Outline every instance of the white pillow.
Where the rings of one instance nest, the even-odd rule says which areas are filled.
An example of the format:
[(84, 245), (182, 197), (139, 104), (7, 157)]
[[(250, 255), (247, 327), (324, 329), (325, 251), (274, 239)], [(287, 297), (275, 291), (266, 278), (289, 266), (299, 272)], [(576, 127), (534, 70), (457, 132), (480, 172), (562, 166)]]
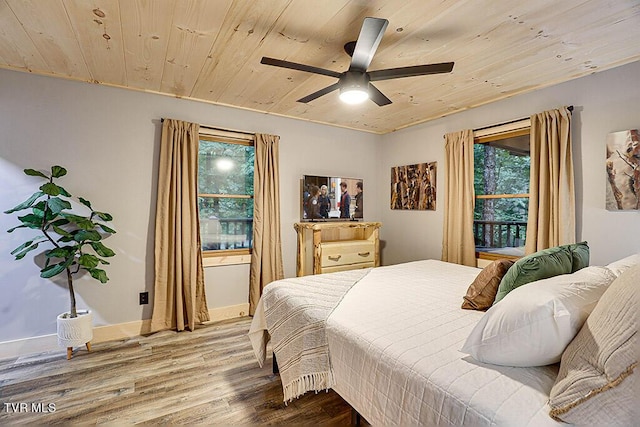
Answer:
[(559, 362), (563, 351), (577, 333), (603, 293), (616, 277), (607, 267), (590, 266), (571, 274), (561, 275), (529, 283), (513, 290), (500, 301), (489, 309), (473, 329), (461, 350), (481, 362), (499, 365), (523, 367), (548, 365)]
[(616, 275), (616, 277), (620, 276), (623, 272), (632, 266), (640, 264), (640, 253), (632, 255), (611, 263), (606, 266)]

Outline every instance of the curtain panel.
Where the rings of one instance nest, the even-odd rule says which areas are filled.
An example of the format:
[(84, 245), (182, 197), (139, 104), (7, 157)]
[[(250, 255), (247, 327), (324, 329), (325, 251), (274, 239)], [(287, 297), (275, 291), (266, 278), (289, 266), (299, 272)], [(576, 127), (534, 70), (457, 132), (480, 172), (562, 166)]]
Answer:
[(255, 148), (253, 243), (251, 260), (249, 298), (249, 314), (253, 315), (263, 290), (266, 285), (275, 280), (284, 278), (281, 243), (279, 180), (279, 136), (260, 134), (256, 134)]
[(472, 129), (445, 134), (445, 157), (446, 173), (443, 242), (442, 259), (444, 261), (471, 266), (476, 266), (475, 243), (473, 232), (473, 221), (475, 197), (474, 192), (474, 173), (473, 150), (474, 138)]
[(199, 125), (165, 118), (162, 130), (158, 179), (155, 231), (155, 269), (154, 302), (151, 326), (151, 332), (167, 329), (186, 330), (194, 330), (196, 324), (209, 320), (205, 291), (198, 213), (197, 184), (199, 133)]
[(525, 252), (529, 254), (546, 248), (575, 242), (575, 204), (574, 175), (572, 151), (571, 114), (567, 106), (559, 109), (542, 112), (531, 116), (530, 151), (531, 164), (530, 169), (530, 192)]

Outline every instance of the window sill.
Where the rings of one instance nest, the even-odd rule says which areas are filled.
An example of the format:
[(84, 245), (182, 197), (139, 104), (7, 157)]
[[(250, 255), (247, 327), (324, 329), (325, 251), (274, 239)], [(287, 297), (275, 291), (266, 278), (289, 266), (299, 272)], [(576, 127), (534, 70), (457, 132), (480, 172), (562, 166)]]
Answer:
[(231, 265), (246, 264), (250, 264), (251, 260), (251, 254), (236, 254), (232, 255), (212, 256), (203, 256), (203, 268)]
[(491, 261), (501, 259), (506, 259), (515, 261), (519, 259), (524, 255), (520, 256), (516, 255), (510, 255), (498, 253), (486, 252), (476, 252), (476, 258), (478, 259), (489, 260)]

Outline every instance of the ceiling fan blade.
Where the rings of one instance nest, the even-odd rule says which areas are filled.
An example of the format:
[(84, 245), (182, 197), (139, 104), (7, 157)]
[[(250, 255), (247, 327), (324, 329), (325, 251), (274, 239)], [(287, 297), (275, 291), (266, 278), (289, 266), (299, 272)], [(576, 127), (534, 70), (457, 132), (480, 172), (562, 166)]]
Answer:
[(449, 62), (447, 63), (443, 63), (424, 65), (378, 70), (367, 72), (371, 81), (376, 81), (400, 78), (424, 75), (433, 74), (448, 73), (452, 71), (455, 62)]
[(379, 106), (382, 106), (387, 105), (392, 103), (392, 101), (388, 98), (374, 86), (371, 84), (369, 84), (369, 93), (370, 99), (374, 102)]
[(318, 98), (331, 92), (337, 89), (339, 89), (340, 85), (338, 81), (335, 83), (322, 89), (304, 97), (298, 100), (297, 102), (306, 103), (307, 103)]
[(367, 17), (365, 18), (353, 52), (351, 63), (349, 70), (357, 70), (365, 72), (370, 64), (377, 49), (381, 41), (388, 24), (388, 20), (384, 19)]
[(301, 71), (333, 77), (338, 78), (340, 77), (341, 73), (316, 67), (282, 60), (266, 57), (262, 57), (261, 62), (262, 64), (285, 68)]

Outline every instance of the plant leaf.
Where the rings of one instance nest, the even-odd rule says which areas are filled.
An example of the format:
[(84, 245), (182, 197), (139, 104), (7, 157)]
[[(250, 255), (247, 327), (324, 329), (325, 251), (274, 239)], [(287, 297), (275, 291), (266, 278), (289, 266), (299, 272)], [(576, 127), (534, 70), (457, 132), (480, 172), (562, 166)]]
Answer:
[(60, 273), (72, 265), (74, 261), (74, 257), (69, 257), (62, 262), (55, 264), (50, 265), (42, 269), (41, 272), (40, 277), (45, 278), (50, 278)]
[(24, 249), (23, 251), (16, 254), (15, 255), (15, 259), (18, 260), (24, 258), (25, 255), (29, 252), (36, 249), (39, 245), (39, 243), (35, 243), (30, 246)]
[(50, 224), (55, 227), (57, 227), (65, 225), (69, 223), (69, 221), (65, 218), (61, 218), (54, 221)]
[(57, 196), (61, 194), (60, 189), (60, 187), (53, 183), (49, 182), (47, 182), (40, 187), (40, 190), (44, 192), (46, 194), (50, 196)]
[(113, 219), (112, 215), (108, 213), (95, 211), (94, 214), (98, 216), (101, 220), (106, 221), (110, 221)]
[(42, 224), (42, 217), (34, 214), (27, 214), (27, 215), (19, 217), (18, 218), (23, 224), (25, 226), (34, 229), (40, 229), (40, 228)]
[(58, 188), (60, 192), (60, 194), (67, 197), (71, 197), (71, 194), (67, 192), (68, 191), (61, 186), (58, 186)]
[(92, 209), (91, 204), (89, 201), (81, 197), (78, 197), (79, 201), (84, 205), (90, 209)]
[(88, 230), (94, 230), (96, 225), (92, 221), (87, 218), (73, 214), (70, 214), (61, 212), (60, 215), (64, 218), (77, 225), (79, 229)]
[[(32, 250), (37, 248), (38, 244), (41, 242), (44, 237), (45, 236), (39, 236), (22, 244), (16, 248), (11, 252), (11, 255), (15, 255), (22, 251), (26, 248), (29, 248), (17, 259), (21, 259), (28, 252)], [(36, 242), (35, 244), (33, 243)]]
[(89, 270), (98, 266), (99, 262), (99, 258), (94, 255), (88, 254), (83, 254), (78, 258), (78, 263), (83, 267)]
[(9, 214), (18, 211), (31, 207), (36, 200), (40, 197), (44, 195), (44, 193), (42, 192), (36, 192), (28, 199), (10, 210), (4, 211), (5, 214)]
[(67, 174), (67, 170), (63, 167), (59, 166), (56, 165), (51, 167), (52, 176), (56, 178), (62, 177), (63, 176)]
[(29, 176), (38, 176), (47, 179), (49, 179), (49, 177), (43, 173), (39, 171), (32, 169), (24, 169), (24, 173)]
[(23, 225), (19, 225), (7, 230), (8, 233), (10, 233), (19, 228), (23, 228), (27, 227), (26, 225), (22, 224)]
[(87, 269), (93, 278), (98, 279), (101, 283), (105, 283), (109, 280), (105, 271), (101, 269), (95, 268), (91, 268), (93, 269)]
[(72, 238), (71, 234), (65, 230), (59, 227), (54, 225), (53, 228), (54, 232), (55, 232), (61, 236), (64, 236)]
[(115, 234), (116, 232), (115, 230), (105, 225), (100, 223), (96, 223), (97, 226), (101, 228), (104, 232), (112, 234)]
[(46, 207), (46, 200), (42, 200), (32, 206), (33, 212), (34, 213), (41, 217), (44, 215), (44, 211)]
[(29, 246), (33, 243), (33, 240), (30, 240), (22, 244), (16, 248), (11, 252), (11, 255), (15, 255), (16, 253), (21, 251), (25, 248)]
[(49, 199), (47, 203), (49, 208), (54, 215), (54, 216), (60, 213), (62, 210), (67, 209), (71, 209), (71, 203), (58, 197), (53, 197)]
[(102, 237), (97, 231), (93, 230), (80, 230), (76, 233), (72, 233), (73, 235), (73, 239), (78, 242), (87, 241), (85, 240), (95, 241), (99, 241), (103, 238)]
[(45, 252), (45, 256), (49, 258), (66, 258), (74, 253), (74, 248), (69, 246), (65, 246), (63, 247), (55, 248), (47, 251)]
[(91, 242), (90, 244), (97, 254), (103, 257), (111, 257), (115, 255), (115, 252), (100, 242)]
[(56, 264), (50, 265), (42, 269), (41, 272), (40, 276), (43, 278), (50, 278), (55, 276), (65, 270), (67, 267), (65, 262), (61, 262)]

